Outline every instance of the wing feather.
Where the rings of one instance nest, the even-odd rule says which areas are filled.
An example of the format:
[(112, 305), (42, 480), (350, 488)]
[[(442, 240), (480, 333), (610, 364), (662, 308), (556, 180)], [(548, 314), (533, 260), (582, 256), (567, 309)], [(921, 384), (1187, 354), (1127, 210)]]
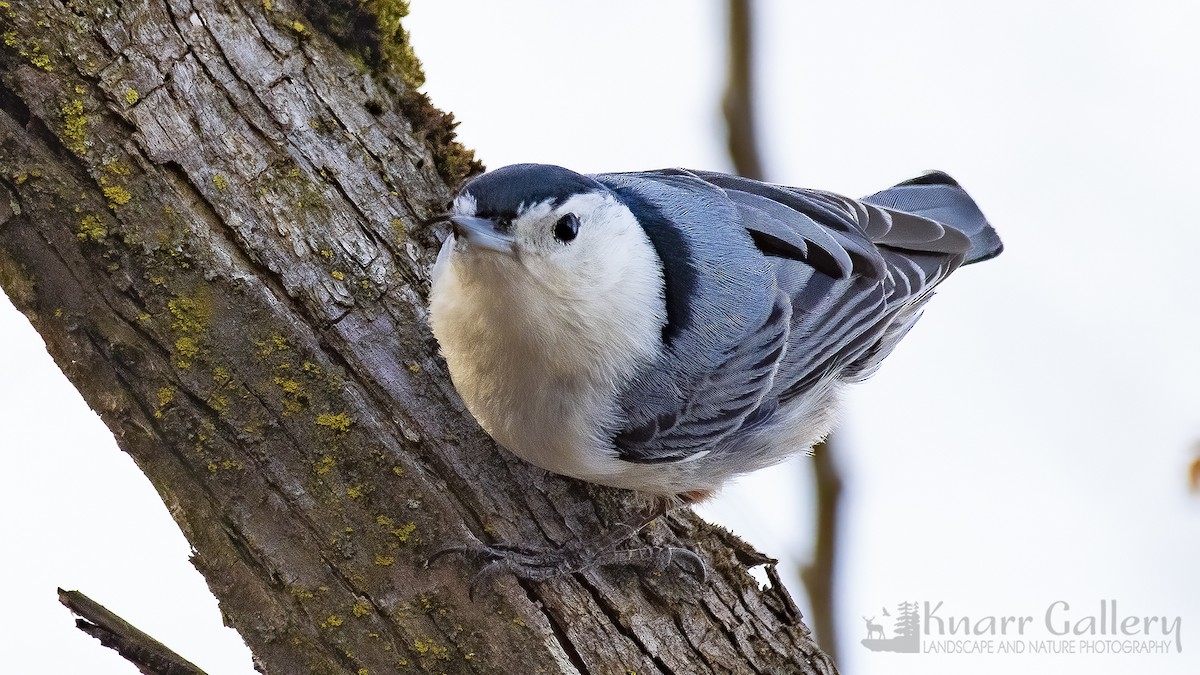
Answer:
[[(639, 220), (674, 227), (688, 247), (689, 265), (709, 284), (744, 282), (729, 275), (746, 271), (753, 280), (735, 289), (709, 288), (698, 282), (694, 324), (675, 338), (661, 361), (628, 387), (621, 400), (626, 424), (614, 437), (621, 458), (637, 462), (680, 461), (708, 452), (736, 451), (734, 432), (767, 422), (780, 406), (830, 378), (848, 381), (869, 376), (915, 322), (932, 289), (971, 254), (980, 259), (999, 253), (999, 240), (964, 191), (943, 174), (914, 180), (860, 201), (821, 191), (772, 185), (725, 174), (672, 169), (667, 171), (601, 175), (596, 178), (616, 189), (637, 192), (636, 207), (673, 210), (668, 218), (662, 212), (637, 213)], [(679, 206), (697, 201), (713, 205), (721, 217)], [(703, 317), (736, 317), (706, 327)]]

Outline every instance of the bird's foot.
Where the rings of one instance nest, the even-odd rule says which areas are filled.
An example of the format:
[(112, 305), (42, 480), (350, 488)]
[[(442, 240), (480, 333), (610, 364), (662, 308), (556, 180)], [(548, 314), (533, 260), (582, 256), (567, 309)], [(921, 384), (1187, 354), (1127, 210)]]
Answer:
[(501, 575), (511, 574), (521, 579), (540, 582), (609, 565), (626, 565), (647, 568), (654, 572), (663, 572), (674, 563), (703, 583), (707, 580), (707, 569), (701, 558), (690, 550), (676, 546), (653, 545), (624, 546), (638, 531), (623, 525), (624, 530), (619, 529), (598, 541), (574, 540), (559, 548), (538, 548), (501, 544), (488, 545), (481, 542), (453, 546), (439, 550), (430, 557), (430, 564), (448, 554), (458, 554), (478, 561), (483, 565), (472, 580), (469, 591), (473, 599), (477, 588), (491, 583)]

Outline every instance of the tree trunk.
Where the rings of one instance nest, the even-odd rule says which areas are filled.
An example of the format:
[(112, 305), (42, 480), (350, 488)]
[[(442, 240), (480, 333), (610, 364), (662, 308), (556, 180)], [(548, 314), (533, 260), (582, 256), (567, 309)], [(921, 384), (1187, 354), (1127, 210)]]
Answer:
[(403, 0), (254, 0), (5, 0), (0, 8), (0, 285), (43, 337), (52, 356), (155, 486), (195, 550), (193, 560), (264, 673), (385, 673), (403, 671), (503, 673), (834, 672), (778, 582), (763, 590), (745, 571), (769, 560), (686, 511), (661, 519), (643, 538), (686, 546), (703, 556), (712, 572), (704, 586), (675, 568), (658, 575), (616, 566), (542, 583), (503, 578), (472, 601), (466, 595), (474, 564), (450, 557), (427, 567), (429, 553), (470, 539), (554, 546), (626, 519), (635, 505), (628, 494), (547, 475), (499, 450), (475, 425), (454, 392), (425, 321), (428, 270), (443, 234), (420, 225), (478, 165), (452, 138), (452, 122), (415, 91), (422, 78), (402, 28)]

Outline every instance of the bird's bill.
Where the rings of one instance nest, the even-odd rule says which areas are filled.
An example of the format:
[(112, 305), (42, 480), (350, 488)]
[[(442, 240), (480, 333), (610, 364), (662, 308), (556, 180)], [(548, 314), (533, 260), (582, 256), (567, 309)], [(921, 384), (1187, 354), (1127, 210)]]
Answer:
[(510, 254), (514, 252), (514, 240), (510, 235), (497, 229), (497, 223), (491, 219), (477, 217), (456, 215), (450, 218), (454, 235), (461, 240), (465, 240), (470, 246), (497, 252)]

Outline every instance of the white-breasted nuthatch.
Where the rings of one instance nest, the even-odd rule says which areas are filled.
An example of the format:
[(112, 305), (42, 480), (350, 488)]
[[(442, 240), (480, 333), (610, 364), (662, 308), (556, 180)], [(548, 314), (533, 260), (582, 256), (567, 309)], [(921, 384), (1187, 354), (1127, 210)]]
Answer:
[(1002, 243), (970, 196), (947, 174), (932, 173), (858, 200), (816, 190), (778, 186), (719, 173), (679, 170), (583, 175), (554, 165), (520, 164), (485, 173), (465, 184), (446, 217), (453, 226), (434, 267), (429, 316), (454, 383), (472, 414), (497, 442), (518, 456), (549, 471), (605, 485), (692, 500), (708, 495), (731, 477), (770, 465), (811, 447), (829, 433), (840, 388), (870, 375), (915, 322), (934, 287), (959, 266), (998, 256)]

